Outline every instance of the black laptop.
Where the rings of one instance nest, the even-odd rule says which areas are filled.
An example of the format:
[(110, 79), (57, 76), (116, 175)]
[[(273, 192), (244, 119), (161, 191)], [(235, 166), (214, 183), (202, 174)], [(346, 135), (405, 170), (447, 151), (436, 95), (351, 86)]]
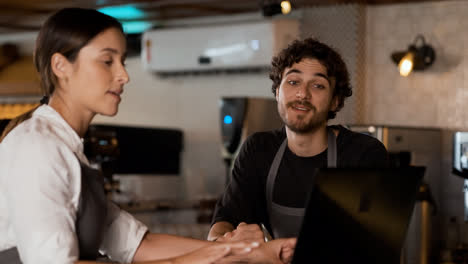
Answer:
[(400, 264), (400, 255), (420, 185), (425, 171), (425, 167), (406, 167), (404, 168), (380, 169), (346, 169), (336, 168), (321, 169), (317, 175), (315, 187), (310, 194), (307, 205), (306, 211), (297, 243), (292, 263), (296, 264), (303, 263), (337, 263), (341, 264), (356, 263)]

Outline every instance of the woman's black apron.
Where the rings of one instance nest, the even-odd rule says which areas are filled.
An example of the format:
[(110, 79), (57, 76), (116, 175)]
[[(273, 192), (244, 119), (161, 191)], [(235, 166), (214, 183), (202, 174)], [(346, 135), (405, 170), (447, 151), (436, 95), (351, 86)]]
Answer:
[[(80, 199), (75, 226), (79, 245), (79, 260), (96, 260), (99, 255), (99, 248), (104, 236), (107, 212), (107, 199), (104, 190), (104, 184), (103, 177), (99, 171), (91, 168), (81, 163), (82, 178), (81, 176), (81, 190)], [(15, 247), (0, 252), (0, 263), (17, 264), (21, 264), (22, 263), (19, 256), (17, 248)]]
[[(278, 170), (287, 145), (287, 137), (282, 143), (277, 152), (270, 168), (266, 185), (266, 198), (270, 224), (273, 232), (274, 238), (297, 237), (299, 233), (305, 211), (305, 208), (300, 208), (283, 206), (273, 202), (273, 190)], [(337, 162), (336, 139), (334, 132), (329, 127), (328, 134), (327, 167), (336, 167)]]

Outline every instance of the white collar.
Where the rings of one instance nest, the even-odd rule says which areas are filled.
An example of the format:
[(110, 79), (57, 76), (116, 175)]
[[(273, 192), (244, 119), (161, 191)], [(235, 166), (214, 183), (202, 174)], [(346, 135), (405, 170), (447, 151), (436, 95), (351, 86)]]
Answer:
[(83, 138), (80, 138), (76, 132), (63, 118), (57, 111), (48, 105), (44, 104), (34, 111), (33, 116), (41, 117), (45, 117), (49, 121), (60, 128), (58, 130), (54, 130), (57, 135), (63, 139), (65, 144), (67, 144), (78, 157), (82, 162), (89, 163), (83, 152), (84, 150), (83, 142), (84, 142)]

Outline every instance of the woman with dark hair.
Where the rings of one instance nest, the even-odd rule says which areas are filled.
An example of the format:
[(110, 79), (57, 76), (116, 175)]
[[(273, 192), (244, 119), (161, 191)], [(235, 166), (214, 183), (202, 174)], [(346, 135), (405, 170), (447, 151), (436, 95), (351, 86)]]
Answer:
[(0, 140), (0, 263), (19, 263), (79, 263), (83, 260), (95, 261), (100, 253), (118, 262), (173, 263), (212, 263), (224, 257), (241, 255), (245, 258), (260, 260), (266, 258), (279, 261), (277, 256), (294, 246), (294, 240), (284, 240), (262, 245), (248, 254), (252, 247), (257, 247), (259, 243), (255, 242), (216, 243), (168, 235), (148, 233), (147, 227), (108, 201), (103, 193), (102, 178), (97, 171), (89, 167), (89, 163), (83, 152), (83, 137), (91, 121), (96, 114), (114, 116), (117, 112), (124, 86), (130, 79), (125, 69), (126, 43), (121, 24), (113, 18), (91, 9), (67, 8), (57, 12), (44, 23), (37, 38), (34, 60), (45, 96), (40, 106), (10, 122)]

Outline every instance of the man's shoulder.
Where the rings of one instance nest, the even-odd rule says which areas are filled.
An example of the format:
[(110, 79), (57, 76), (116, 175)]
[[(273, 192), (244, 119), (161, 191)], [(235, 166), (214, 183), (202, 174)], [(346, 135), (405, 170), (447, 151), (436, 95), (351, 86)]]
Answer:
[(261, 143), (261, 144), (266, 143), (271, 143), (273, 144), (278, 143), (280, 144), (286, 137), (286, 133), (284, 128), (281, 128), (277, 129), (268, 131), (264, 131), (256, 132), (251, 135), (247, 138), (246, 142), (249, 141), (249, 142), (258, 144)]
[(341, 131), (337, 139), (338, 156), (343, 167), (388, 167), (388, 154), (386, 149), (382, 142), (371, 136), (361, 133), (352, 131), (342, 126), (337, 126), (335, 127)]
[(331, 126), (331, 128), (339, 130), (339, 134), (337, 139), (337, 143), (340, 145), (348, 146), (349, 145), (353, 146), (354, 145), (374, 147), (381, 147), (385, 148), (383, 144), (376, 138), (366, 134), (358, 132), (353, 131), (341, 125), (334, 125), (336, 126)]
[(243, 145), (243, 147), (251, 151), (254, 150), (266, 151), (270, 149), (277, 149), (286, 137), (286, 133), (284, 128), (279, 128), (279, 129), (267, 131), (256, 132), (247, 137)]

